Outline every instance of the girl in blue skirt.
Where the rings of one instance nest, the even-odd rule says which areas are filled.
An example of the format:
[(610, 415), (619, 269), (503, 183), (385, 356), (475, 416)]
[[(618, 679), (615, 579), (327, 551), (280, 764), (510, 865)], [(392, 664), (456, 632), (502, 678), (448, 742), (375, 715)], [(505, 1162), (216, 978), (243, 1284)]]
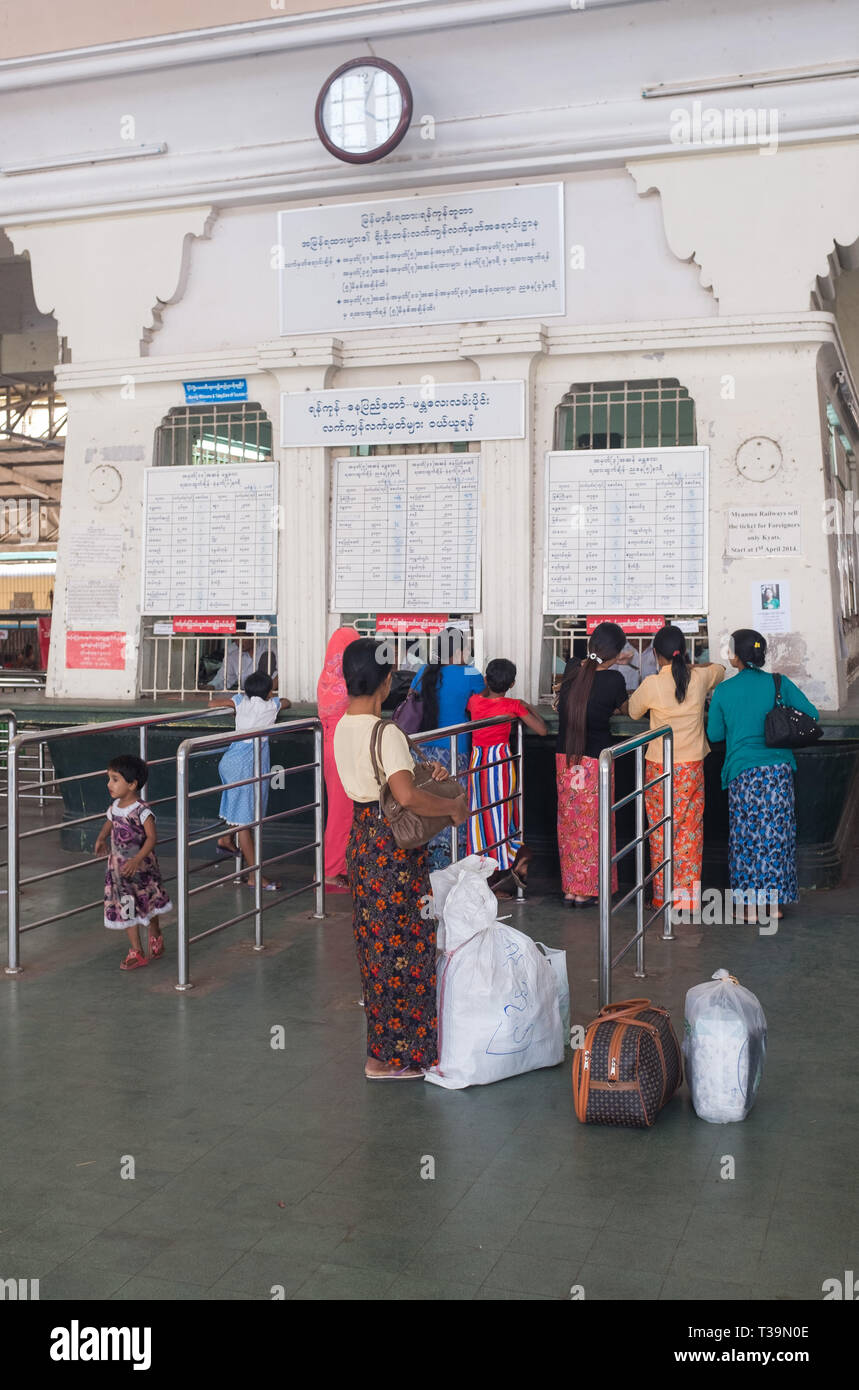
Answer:
[[(219, 813), (232, 832), (220, 838), (217, 845), (224, 851), (234, 855), (240, 850), (246, 863), (254, 864), (254, 844), (251, 826), (254, 821), (254, 784), (229, 788), (222, 793)], [(244, 694), (233, 695), (232, 702), (236, 708), (236, 732), (240, 734), (271, 727), (275, 722), (282, 705), (279, 697), (272, 697), (273, 681), (269, 675), (257, 671), (248, 676), (244, 684)], [(231, 743), (219, 762), (218, 772), (222, 783), (227, 784), (252, 778), (254, 774), (254, 739)], [(263, 774), (270, 772), (270, 751), (268, 737), (260, 741), (260, 769)], [(261, 819), (267, 814), (269, 783), (267, 779), (261, 782)], [(275, 892), (281, 885), (263, 878), (263, 889)], [(251, 874), (249, 882), (255, 882)]]

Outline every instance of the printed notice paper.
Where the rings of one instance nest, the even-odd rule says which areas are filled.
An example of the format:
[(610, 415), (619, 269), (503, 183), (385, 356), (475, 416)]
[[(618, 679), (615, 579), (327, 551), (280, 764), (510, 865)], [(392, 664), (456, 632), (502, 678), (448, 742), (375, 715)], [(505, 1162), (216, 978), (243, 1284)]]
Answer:
[(760, 557), (801, 555), (801, 543), (800, 506), (731, 508), (728, 513), (728, 528), (726, 554), (730, 557)]

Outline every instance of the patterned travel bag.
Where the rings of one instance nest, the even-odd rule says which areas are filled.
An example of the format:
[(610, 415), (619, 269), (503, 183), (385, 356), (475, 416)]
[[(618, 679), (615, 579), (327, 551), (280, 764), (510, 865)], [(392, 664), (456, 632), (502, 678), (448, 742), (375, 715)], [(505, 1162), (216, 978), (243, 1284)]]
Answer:
[(680, 1048), (666, 1010), (647, 999), (634, 999), (606, 1005), (588, 1026), (583, 1046), (575, 1052), (573, 1064), (573, 1086), (575, 1113), (580, 1122), (618, 1126), (648, 1127), (653, 1124), (660, 1110), (672, 1097), (682, 1082), (682, 1064)]

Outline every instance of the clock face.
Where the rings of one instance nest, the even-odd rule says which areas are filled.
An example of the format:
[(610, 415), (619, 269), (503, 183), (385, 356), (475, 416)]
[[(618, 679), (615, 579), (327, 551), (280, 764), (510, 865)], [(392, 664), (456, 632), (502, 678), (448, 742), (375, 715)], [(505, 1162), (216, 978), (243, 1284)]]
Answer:
[(411, 91), (403, 74), (394, 66), (377, 59), (358, 59), (347, 63), (329, 78), (320, 92), (316, 108), (316, 127), (321, 141), (332, 154), (343, 160), (356, 163), (369, 162), (383, 157), (399, 144), (408, 129), (412, 111)]

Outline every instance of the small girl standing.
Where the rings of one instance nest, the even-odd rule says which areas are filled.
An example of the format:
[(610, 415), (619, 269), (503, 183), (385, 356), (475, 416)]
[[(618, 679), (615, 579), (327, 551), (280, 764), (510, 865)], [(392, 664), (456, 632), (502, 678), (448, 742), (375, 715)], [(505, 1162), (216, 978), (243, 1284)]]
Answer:
[[(219, 849), (230, 854), (236, 854), (237, 848), (232, 836), (234, 832), (246, 864), (253, 864), (255, 860), (253, 836), (251, 826), (255, 820), (253, 784), (227, 788), (222, 793), (219, 814), (230, 828), (231, 833), (218, 839)], [(232, 702), (236, 708), (236, 733), (241, 734), (272, 727), (283, 704), (280, 698), (272, 697), (273, 681), (270, 675), (257, 671), (248, 676), (244, 684), (244, 694), (233, 695)], [(220, 778), (223, 785), (254, 777), (254, 740), (243, 740), (231, 743), (217, 765)], [(268, 737), (260, 741), (260, 772), (266, 775), (270, 770), (270, 750)], [(261, 783), (261, 819), (266, 816), (270, 781), (265, 776)], [(281, 885), (263, 878), (263, 889), (276, 892)]]
[(126, 971), (139, 968), (150, 963), (141, 947), (139, 927), (148, 927), (150, 961), (163, 956), (164, 945), (159, 923), (159, 915), (172, 909), (172, 904), (164, 888), (155, 851), (156, 831), (154, 812), (140, 800), (140, 792), (148, 777), (147, 765), (141, 758), (130, 754), (117, 756), (109, 763), (107, 771), (108, 789), (113, 799), (107, 813), (107, 819), (95, 842), (94, 855), (101, 855), (110, 841), (104, 896), (104, 924), (107, 929), (127, 931), (130, 950), (119, 968)]
[[(498, 861), (499, 869), (488, 881), (491, 888), (507, 888), (504, 878), (509, 877), (516, 889), (524, 886), (529, 853), (521, 843), (516, 807), (517, 784), (516, 765), (511, 759), (510, 736), (511, 727), (510, 723), (473, 730), (469, 786), (468, 854), (489, 854)], [(506, 693), (515, 683), (518, 668), (507, 659), (494, 659), (486, 666), (484, 690), (468, 699), (467, 712), (473, 722), (504, 715), (518, 718), (535, 733), (544, 736), (548, 730), (544, 720), (522, 701), (508, 698)]]

